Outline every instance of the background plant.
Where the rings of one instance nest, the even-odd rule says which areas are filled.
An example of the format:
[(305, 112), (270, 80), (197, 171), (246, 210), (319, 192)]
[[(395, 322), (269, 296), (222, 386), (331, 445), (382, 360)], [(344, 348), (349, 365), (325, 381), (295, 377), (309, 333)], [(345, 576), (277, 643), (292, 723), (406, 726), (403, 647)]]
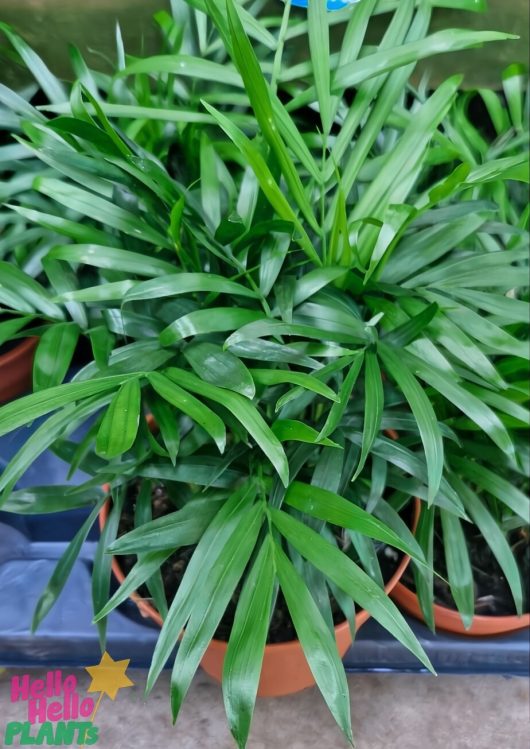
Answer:
[[(33, 188), (57, 207), (47, 215), (18, 206), (18, 213), (63, 235), (44, 259), (73, 285), (54, 285), (52, 302), (64, 315), (82, 311), (88, 323), (76, 323), (91, 341), (95, 358), (66, 384), (60, 384), (70, 363), (63, 346), (48, 346), (47, 381), (33, 394), (0, 410), (1, 434), (52, 413), (11, 461), (0, 478), (6, 510), (37, 513), (97, 503), (57, 568), (35, 614), (36, 626), (52, 605), (103, 502), (102, 483), (112, 484), (113, 511), (102, 535), (94, 565), (94, 605), (103, 638), (105, 616), (145, 580), (165, 619), (148, 681), (151, 687), (186, 624), (172, 676), (172, 706), (176, 717), (193, 674), (239, 581), (245, 580), (228, 649), (224, 686), (229, 723), (241, 746), (246, 743), (266, 635), (267, 617), (280, 585), (310, 666), (338, 724), (350, 736), (347, 693), (333, 638), (329, 594), (333, 593), (353, 627), (352, 599), (365, 608), (428, 665), (426, 657), (398, 611), (383, 593), (374, 540), (411, 553), (418, 561), (428, 606), (431, 577), (421, 549), (398, 514), (413, 495), (423, 499), (427, 513), (443, 512), (453, 527), (471, 514), (453, 476), (475, 487), (473, 476), (455, 465), (453, 447), (469, 425), (510, 462), (518, 455), (505, 409), (516, 398), (501, 359), (520, 363), (527, 353), (516, 328), (528, 314), (528, 304), (512, 292), (523, 284), (527, 258), (523, 213), (491, 186), (527, 177), (516, 139), (508, 163), (484, 150), (478, 156), (463, 139), (456, 77), (432, 93), (413, 89), (408, 81), (418, 58), (506, 36), (451, 30), (428, 36), (430, 5), (404, 2), (383, 5), (395, 12), (378, 49), (363, 46), (366, 24), (382, 5), (368, 0), (351, 9), (340, 54), (329, 55), (326, 13), (315, 3), (306, 17), (260, 21), (230, 1), (226, 7), (194, 0), (190, 10), (176, 3), (203, 39), (189, 60), (181, 55), (182, 17), (163, 20), (173, 53), (144, 60), (123, 60), (111, 81), (83, 69), (66, 102), (63, 93), (43, 109), (24, 108), (21, 138), (55, 173), (38, 177)], [(50, 448), (92, 476), (82, 487), (13, 491), (16, 482), (39, 453)], [(161, 564), (178, 546), (198, 543), (184, 582), (172, 603), (163, 600), (157, 574)], [(144, 478), (138, 529), (114, 542), (128, 481)], [(163, 480), (175, 502), (176, 512), (161, 521), (149, 521), (149, 482)], [(138, 564), (110, 602), (110, 547), (115, 553), (137, 552)], [(309, 60), (289, 66), (288, 40), (307, 32), (311, 55)], [(30, 63), (41, 85), (50, 76), (33, 57)], [(132, 88), (137, 100), (129, 105), (111, 99)], [(90, 419), (85, 439), (76, 443), (68, 437)], [(150, 434), (144, 413), (154, 413), (160, 433)], [(62, 328), (48, 315), (50, 337)]]

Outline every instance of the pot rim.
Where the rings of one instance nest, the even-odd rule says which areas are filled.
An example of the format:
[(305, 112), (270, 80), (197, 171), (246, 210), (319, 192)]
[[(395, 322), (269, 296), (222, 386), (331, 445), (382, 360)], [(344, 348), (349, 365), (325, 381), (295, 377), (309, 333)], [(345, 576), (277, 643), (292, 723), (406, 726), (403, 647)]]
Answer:
[[(153, 620), (158, 626), (162, 627), (163, 619), (155, 607), (135, 591), (128, 596), (136, 605), (142, 615)], [(403, 554), (399, 564), (390, 579), (385, 585), (384, 592), (389, 595), (399, 582), (410, 562), (410, 556)], [(299, 645), (298, 638), (284, 642), (266, 644), (266, 648), (272, 648), (276, 652), (287, 650)], [(103, 528), (109, 515), (111, 499), (109, 495), (98, 514), (100, 532)], [(120, 584), (125, 580), (125, 575), (116, 555), (113, 555), (111, 564), (113, 573)], [(416, 531), (421, 509), (421, 499), (414, 497), (414, 512), (412, 520), (412, 532)], [(356, 631), (370, 618), (370, 613), (365, 609), (361, 609), (356, 614)], [(212, 638), (209, 647), (216, 649), (226, 648), (229, 642)], [(336, 636), (349, 628), (349, 622), (346, 620), (334, 626)], [(110, 488), (106, 483), (102, 488), (108, 496)]]
[[(495, 634), (500, 634), (523, 629), (530, 627), (530, 613), (525, 613), (520, 616), (516, 614), (494, 616), (474, 615), (471, 626), (466, 630), (458, 611), (438, 603), (434, 603), (433, 607), (435, 624), (438, 629), (469, 636), (489, 636)], [(424, 621), (416, 593), (399, 581), (392, 592), (394, 599), (405, 608), (407, 612)]]

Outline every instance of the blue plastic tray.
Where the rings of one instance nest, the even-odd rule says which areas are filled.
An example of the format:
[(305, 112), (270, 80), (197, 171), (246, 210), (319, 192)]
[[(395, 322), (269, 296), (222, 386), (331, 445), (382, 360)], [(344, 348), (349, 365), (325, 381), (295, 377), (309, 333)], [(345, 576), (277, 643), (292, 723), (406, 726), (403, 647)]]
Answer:
[[(35, 604), (47, 583), (55, 564), (86, 515), (85, 510), (76, 510), (58, 515), (20, 516), (0, 512), (0, 665), (17, 667), (42, 666), (82, 666), (98, 660), (100, 653), (96, 628), (91, 623), (92, 616), (90, 574), (97, 532), (93, 532), (85, 544), (69, 580), (56, 604), (34, 636), (29, 631)], [(419, 622), (408, 620), (439, 673), (486, 673), (510, 675), (525, 675), (529, 674), (530, 654), (529, 630), (493, 638), (470, 638), (441, 634), (435, 636)], [(344, 659), (346, 670), (350, 672), (388, 671), (399, 672), (419, 672), (423, 670), (413, 656), (374, 621), (369, 621), (360, 631), (355, 643)], [(135, 667), (148, 667), (158, 633), (157, 627), (140, 617), (134, 604), (127, 602), (108, 618), (108, 648), (114, 658), (130, 658)], [(19, 486), (66, 482), (66, 465), (48, 451), (39, 458)], [(0, 470), (19, 447), (28, 431), (21, 430), (0, 440)], [(71, 482), (79, 482), (83, 474), (76, 474)]]

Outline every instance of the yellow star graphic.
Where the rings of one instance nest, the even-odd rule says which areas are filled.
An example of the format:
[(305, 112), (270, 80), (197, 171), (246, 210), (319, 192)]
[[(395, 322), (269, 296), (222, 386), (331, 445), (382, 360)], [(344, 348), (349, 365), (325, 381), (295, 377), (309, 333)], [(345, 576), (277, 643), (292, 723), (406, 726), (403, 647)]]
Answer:
[(109, 654), (105, 651), (98, 665), (84, 668), (93, 678), (87, 692), (100, 692), (106, 694), (113, 700), (115, 699), (119, 689), (133, 686), (134, 684), (125, 674), (131, 659), (116, 661), (115, 662)]

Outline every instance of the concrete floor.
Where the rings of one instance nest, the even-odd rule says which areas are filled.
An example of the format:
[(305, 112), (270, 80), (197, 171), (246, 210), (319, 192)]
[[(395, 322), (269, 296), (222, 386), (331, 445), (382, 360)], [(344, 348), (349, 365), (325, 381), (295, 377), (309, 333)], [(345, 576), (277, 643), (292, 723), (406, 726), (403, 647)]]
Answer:
[[(349, 676), (354, 732), (357, 749), (527, 749), (530, 745), (530, 702), (528, 679), (484, 676), (426, 676), (379, 674)], [(95, 722), (99, 727), (98, 749), (150, 749), (156, 747), (183, 749), (234, 749), (235, 745), (226, 727), (220, 688), (201, 672), (195, 679), (176, 726), (171, 725), (168, 700), (168, 673), (163, 675), (147, 703), (142, 700), (145, 672), (132, 670), (127, 672), (136, 687), (121, 690), (115, 702), (107, 698), (103, 700)], [(248, 749), (346, 749), (348, 745), (342, 738), (318, 692), (312, 689), (299, 694), (278, 700), (266, 699), (258, 701)], [(0, 746), (3, 740), (5, 723), (11, 720), (25, 720), (26, 713), (21, 703), (9, 703), (10, 671), (5, 671), (0, 677)], [(76, 672), (80, 690), (88, 685), (88, 674)], [(42, 678), (43, 672), (31, 671), (33, 678)]]

